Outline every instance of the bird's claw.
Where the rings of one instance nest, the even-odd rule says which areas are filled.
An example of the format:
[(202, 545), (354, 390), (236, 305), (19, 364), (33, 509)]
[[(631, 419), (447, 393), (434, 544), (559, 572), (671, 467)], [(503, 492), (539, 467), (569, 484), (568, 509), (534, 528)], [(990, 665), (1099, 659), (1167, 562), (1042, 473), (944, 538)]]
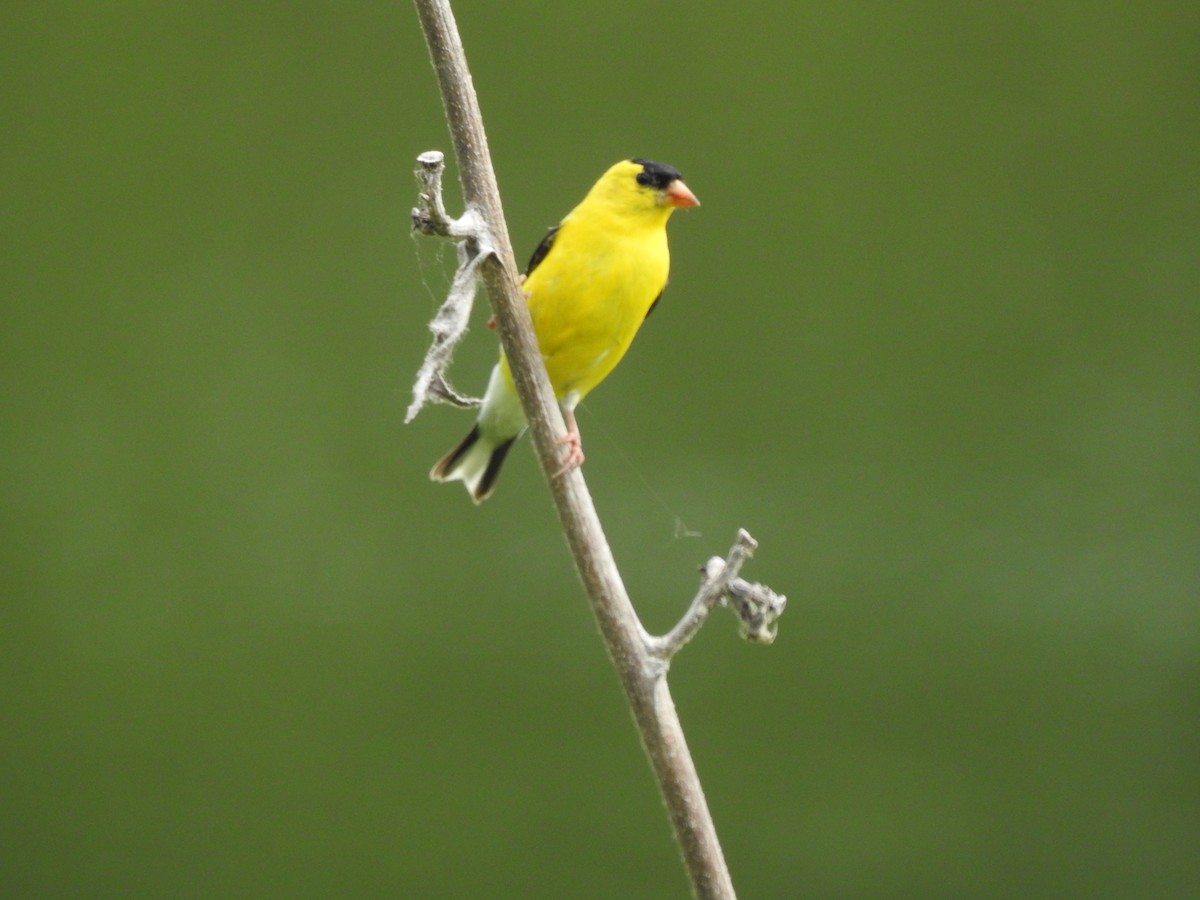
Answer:
[(577, 430), (571, 430), (555, 442), (566, 446), (562, 464), (559, 470), (555, 472), (553, 477), (560, 477), (580, 467), (585, 459), (581, 444), (581, 436)]

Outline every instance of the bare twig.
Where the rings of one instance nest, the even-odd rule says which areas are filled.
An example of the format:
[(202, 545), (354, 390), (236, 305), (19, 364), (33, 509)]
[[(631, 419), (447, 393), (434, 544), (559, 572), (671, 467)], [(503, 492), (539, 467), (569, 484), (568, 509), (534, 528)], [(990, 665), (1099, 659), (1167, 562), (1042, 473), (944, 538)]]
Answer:
[[(441, 204), (441, 187), (424, 178), (440, 178), (440, 167), (428, 153), (421, 156), (422, 206), (414, 212), (414, 226), (426, 233), (443, 234), (460, 240), (460, 266), (454, 285), (483, 281), (530, 429), (532, 440), (581, 579), (606, 646), (618, 675), (660, 788), (696, 897), (734, 898), (733, 887), (705, 798), (665, 679), (670, 656), (692, 636), (712, 606), (741, 594), (737, 572), (755, 544), (743, 531), (726, 561), (719, 561), (685, 619), (666, 638), (653, 638), (645, 632), (628, 597), (579, 468), (559, 476), (561, 446), (556, 440), (567, 431), (538, 349), (526, 303), (516, 280), (516, 269), (480, 114), (449, 0), (415, 0), (438, 80), (455, 147), (468, 213), (456, 221), (449, 218)], [(465, 328), (464, 305), (469, 315), (470, 299), (459, 300), (444, 330), (435, 327), (435, 341), (419, 377), (409, 418), (416, 414), (425, 398), (447, 389), (443, 373), (454, 345)]]
[(750, 556), (757, 545), (745, 530), (740, 530), (726, 561), (714, 556), (701, 568), (702, 576), (700, 588), (682, 619), (665, 635), (660, 637), (648, 636), (648, 644), (652, 653), (667, 662), (689, 641), (693, 638), (714, 608), (721, 604), (727, 593), (729, 584), (737, 575), (744, 561)]
[(702, 575), (700, 588), (685, 614), (672, 630), (662, 637), (647, 636), (647, 648), (656, 657), (668, 661), (696, 634), (714, 608), (720, 605), (731, 605), (739, 618), (742, 638), (769, 645), (774, 639), (778, 620), (786, 605), (786, 598), (759, 584), (750, 584), (738, 577), (741, 567), (757, 547), (757, 543), (744, 528), (740, 530), (727, 558), (713, 557), (701, 568)]

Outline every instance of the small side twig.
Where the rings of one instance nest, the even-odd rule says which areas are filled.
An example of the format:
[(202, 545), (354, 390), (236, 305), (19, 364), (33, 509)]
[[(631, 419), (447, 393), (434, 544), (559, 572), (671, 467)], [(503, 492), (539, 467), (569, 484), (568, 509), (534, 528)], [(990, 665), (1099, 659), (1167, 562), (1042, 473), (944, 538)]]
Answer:
[(741, 637), (757, 643), (770, 644), (775, 638), (778, 620), (786, 605), (786, 597), (761, 584), (751, 584), (738, 577), (741, 568), (757, 547), (757, 541), (745, 530), (740, 528), (737, 537), (726, 559), (714, 556), (701, 568), (701, 586), (683, 617), (670, 632), (662, 636), (646, 635), (647, 647), (650, 653), (664, 662), (669, 661), (699, 630), (716, 606), (730, 606), (739, 617)]

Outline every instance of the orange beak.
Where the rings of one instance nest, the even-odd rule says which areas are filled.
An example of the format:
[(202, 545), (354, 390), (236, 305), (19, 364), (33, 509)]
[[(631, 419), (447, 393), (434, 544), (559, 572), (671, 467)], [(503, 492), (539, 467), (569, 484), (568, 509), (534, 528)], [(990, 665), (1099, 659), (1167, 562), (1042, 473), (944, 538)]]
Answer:
[(665, 190), (665, 195), (668, 205), (681, 208), (699, 206), (700, 202), (692, 192), (681, 179), (674, 179)]

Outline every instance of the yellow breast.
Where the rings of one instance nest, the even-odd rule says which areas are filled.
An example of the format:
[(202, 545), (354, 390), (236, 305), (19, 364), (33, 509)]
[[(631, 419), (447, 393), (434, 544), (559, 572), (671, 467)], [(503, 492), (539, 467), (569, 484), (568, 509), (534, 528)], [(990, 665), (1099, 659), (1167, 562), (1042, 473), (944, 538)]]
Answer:
[(542, 354), (557, 398), (577, 402), (609, 374), (627, 350), (654, 301), (666, 285), (669, 266), (665, 215), (646, 222), (612, 221), (610, 216), (574, 216), (564, 221), (555, 239), (553, 249), (525, 282), (529, 306)]

